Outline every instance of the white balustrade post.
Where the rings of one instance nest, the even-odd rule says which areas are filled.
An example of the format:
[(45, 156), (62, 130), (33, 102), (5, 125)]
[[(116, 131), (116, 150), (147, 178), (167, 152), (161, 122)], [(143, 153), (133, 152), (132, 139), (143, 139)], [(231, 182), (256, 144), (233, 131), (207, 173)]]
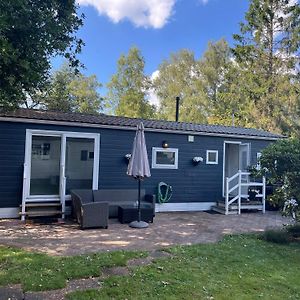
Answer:
[(229, 192), (229, 179), (230, 178), (226, 177), (226, 184), (225, 199), (225, 215), (228, 215), (229, 210), (228, 206), (229, 196), (228, 190)]
[(262, 194), (262, 203), (263, 207), (262, 211), (264, 215), (265, 212), (265, 208), (266, 192), (266, 179), (264, 175), (263, 177), (262, 181), (263, 179)]
[(238, 183), (238, 214), (241, 214), (241, 191), (242, 175), (241, 170), (239, 170)]
[(25, 221), (25, 212), (26, 202), (26, 198), (27, 178), (27, 166), (24, 162), (23, 177), (23, 183), (22, 200), (21, 217), (21, 221)]

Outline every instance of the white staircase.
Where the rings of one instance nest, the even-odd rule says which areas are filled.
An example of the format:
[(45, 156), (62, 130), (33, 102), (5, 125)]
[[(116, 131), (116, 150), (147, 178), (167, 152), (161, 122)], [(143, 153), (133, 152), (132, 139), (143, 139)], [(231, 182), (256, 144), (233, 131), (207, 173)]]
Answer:
[(20, 205), (20, 215), (22, 220), (25, 220), (26, 218), (39, 217), (56, 217), (61, 218), (62, 216), (62, 206), (60, 202), (58, 201), (39, 201), (37, 202), (26, 202), (24, 206)]
[[(249, 172), (244, 172), (240, 171), (233, 176), (226, 178), (225, 191), (225, 200), (217, 202), (217, 205), (212, 207), (212, 210), (226, 215), (231, 214), (241, 214), (241, 210), (246, 210), (244, 209), (253, 210), (259, 210), (265, 213), (265, 202), (266, 180), (264, 176), (260, 182), (255, 182), (251, 181), (250, 174)], [(261, 192), (255, 195), (255, 200), (251, 199), (250, 201), (248, 191), (249, 187), (257, 188), (261, 190)]]
[[(22, 203), (20, 206), (20, 210), (19, 214), (23, 222), (26, 218), (37, 217), (55, 217), (64, 218), (65, 206), (65, 202), (61, 200), (63, 196), (29, 196), (29, 192), (28, 188), (29, 188), (28, 168), (26, 164), (24, 164), (23, 179), (23, 186)], [(62, 191), (62, 186), (61, 189)]]

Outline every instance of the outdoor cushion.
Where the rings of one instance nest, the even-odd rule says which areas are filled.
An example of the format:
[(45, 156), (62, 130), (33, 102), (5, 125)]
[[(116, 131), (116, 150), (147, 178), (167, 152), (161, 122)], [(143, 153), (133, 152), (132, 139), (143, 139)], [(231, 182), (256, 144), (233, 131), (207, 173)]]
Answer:
[[(94, 190), (93, 192), (94, 198), (94, 202), (104, 201), (105, 202), (109, 202), (110, 204), (115, 202), (119, 203), (121, 201), (126, 201), (128, 205), (130, 202), (135, 203), (138, 199), (138, 190), (134, 189), (101, 189), (99, 190)], [(145, 196), (145, 190), (141, 190), (141, 197), (142, 201)]]
[(75, 189), (77, 190), (72, 190), (72, 192), (77, 193), (75, 194), (81, 198), (81, 202), (84, 203), (88, 203), (93, 202), (93, 194), (92, 190), (84, 189)]

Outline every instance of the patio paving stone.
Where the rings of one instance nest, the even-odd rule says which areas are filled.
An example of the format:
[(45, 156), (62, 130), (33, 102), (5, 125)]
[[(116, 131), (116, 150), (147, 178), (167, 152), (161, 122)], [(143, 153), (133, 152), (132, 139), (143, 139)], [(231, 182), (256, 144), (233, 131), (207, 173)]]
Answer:
[(45, 225), (31, 223), (25, 224), (18, 220), (0, 220), (0, 244), (19, 247), (31, 251), (38, 251), (52, 255), (74, 255), (105, 251), (124, 250), (142, 250), (151, 251), (174, 245), (186, 245), (202, 243), (211, 243), (220, 240), (224, 234), (229, 234), (253, 232), (262, 232), (267, 228), (282, 227), (282, 225), (290, 222), (290, 220), (281, 216), (280, 212), (254, 213), (244, 213), (240, 215), (230, 215), (212, 214), (205, 212), (184, 212), (180, 213), (158, 213), (154, 219), (154, 223), (150, 223), (149, 228), (145, 229), (134, 229), (125, 224), (120, 224), (116, 219), (110, 219), (108, 229), (94, 229), (80, 230), (78, 225), (68, 221), (64, 224), (43, 224)]
[(11, 285), (4, 287), (0, 287), (0, 300), (22, 300), (24, 299), (24, 295), (20, 284), (16, 284), (18, 285)]

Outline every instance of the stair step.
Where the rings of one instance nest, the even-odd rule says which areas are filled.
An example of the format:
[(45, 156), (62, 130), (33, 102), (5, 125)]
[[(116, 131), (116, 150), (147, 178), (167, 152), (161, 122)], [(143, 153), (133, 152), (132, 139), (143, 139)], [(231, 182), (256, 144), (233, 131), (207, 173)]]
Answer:
[[(262, 205), (262, 201), (258, 200), (244, 201), (242, 199), (241, 204), (241, 205), (246, 206), (258, 205)], [(225, 201), (218, 201), (217, 204), (217, 206), (225, 207)], [(237, 206), (238, 205), (237, 201), (229, 205), (231, 207)]]
[[(28, 208), (33, 207), (61, 207), (61, 203), (60, 202), (58, 203), (48, 203), (42, 202), (44, 203), (26, 203), (25, 205), (26, 209), (28, 206)], [(22, 204), (19, 206), (22, 207)]]
[[(225, 214), (225, 208), (224, 208), (217, 206), (212, 206), (211, 209), (212, 210), (219, 213), (224, 214)], [(228, 211), (228, 214), (238, 214), (238, 210), (232, 209)]]
[(46, 216), (61, 215), (62, 213), (62, 211), (58, 210), (52, 211), (29, 211), (23, 213), (23, 215), (21, 211), (19, 214), (19, 215), (32, 216)]
[[(236, 210), (238, 207), (236, 203), (232, 204), (230, 204), (229, 206), (229, 210), (230, 209)], [(224, 207), (225, 209), (225, 202), (217, 202), (217, 207), (219, 207), (223, 209)]]

